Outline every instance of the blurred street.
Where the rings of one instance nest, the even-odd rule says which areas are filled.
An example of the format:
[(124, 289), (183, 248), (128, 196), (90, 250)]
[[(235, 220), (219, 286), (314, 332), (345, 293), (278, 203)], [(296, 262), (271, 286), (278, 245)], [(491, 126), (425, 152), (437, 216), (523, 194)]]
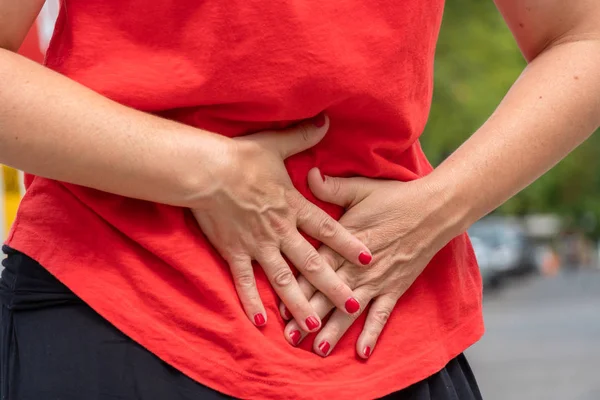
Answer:
[(600, 270), (585, 270), (578, 272), (563, 272), (553, 278), (537, 276), (522, 278), (513, 278), (506, 286), (486, 294), (484, 302), (484, 314), (486, 321), (486, 333), (483, 339), (468, 351), (467, 355), (477, 378), (485, 400), (598, 400), (600, 396)]

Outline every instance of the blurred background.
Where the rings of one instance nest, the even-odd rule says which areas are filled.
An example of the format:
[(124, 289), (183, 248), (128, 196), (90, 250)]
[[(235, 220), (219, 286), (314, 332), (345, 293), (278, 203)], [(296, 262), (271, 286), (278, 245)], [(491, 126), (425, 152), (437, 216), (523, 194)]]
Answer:
[[(600, 373), (597, 366), (600, 359), (600, 134), (596, 134), (547, 174), (469, 230), (484, 280), (484, 316), (486, 320), (486, 335), (467, 354), (486, 400), (541, 399), (600, 400)], [(525, 62), (492, 0), (447, 1), (443, 25), (437, 50), (434, 100), (428, 125), (422, 139), (423, 148), (433, 164), (437, 165), (455, 149), (486, 120), (525, 66)]]
[[(600, 373), (597, 367), (600, 355), (600, 135), (596, 134), (546, 175), (469, 230), (484, 280), (484, 313), (487, 331), (483, 339), (467, 352), (486, 400), (527, 399), (555, 399), (600, 400)], [(435, 166), (453, 151), (486, 120), (525, 66), (524, 60), (492, 1), (461, 0), (447, 2), (444, 20), (437, 51), (434, 100), (428, 125), (422, 139), (423, 148)], [(0, 239), (6, 237), (24, 190), (21, 173), (1, 165), (0, 184)], [(57, 0), (48, 1), (20, 52), (36, 61), (41, 61), (51, 33), (58, 8)]]

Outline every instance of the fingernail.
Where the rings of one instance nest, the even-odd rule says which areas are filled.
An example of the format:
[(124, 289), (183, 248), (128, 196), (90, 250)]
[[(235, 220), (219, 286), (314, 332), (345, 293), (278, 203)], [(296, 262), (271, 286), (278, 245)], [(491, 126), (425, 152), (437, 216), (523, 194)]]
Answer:
[(305, 322), (309, 330), (311, 331), (318, 328), (319, 327), (319, 323), (317, 319), (315, 317), (311, 316), (307, 318), (306, 318)]
[(299, 330), (295, 330), (291, 332), (290, 332), (289, 336), (294, 346), (297, 346), (300, 340), (301, 336), (301, 334)]
[(314, 117), (312, 121), (314, 125), (318, 128), (322, 127), (324, 126), (326, 121), (324, 113), (321, 113)]
[(266, 321), (265, 318), (262, 313), (258, 313), (254, 315), (254, 321), (256, 326), (261, 326), (265, 325)]
[(360, 309), (360, 305), (358, 301), (357, 300), (353, 298), (349, 298), (345, 303), (345, 308), (348, 313), (352, 314), (356, 312)]
[(326, 341), (324, 341), (320, 343), (318, 347), (321, 352), (325, 355), (327, 355), (330, 348), (330, 344)]
[(372, 257), (369, 253), (365, 252), (361, 252), (358, 257), (359, 261), (362, 265), (367, 265), (371, 262), (372, 258)]
[(368, 358), (371, 354), (371, 348), (368, 346), (366, 346), (364, 350), (364, 356)]
[(292, 317), (292, 316), (287, 308), (287, 307), (284, 306), (283, 309), (283, 317), (287, 320), (291, 319)]

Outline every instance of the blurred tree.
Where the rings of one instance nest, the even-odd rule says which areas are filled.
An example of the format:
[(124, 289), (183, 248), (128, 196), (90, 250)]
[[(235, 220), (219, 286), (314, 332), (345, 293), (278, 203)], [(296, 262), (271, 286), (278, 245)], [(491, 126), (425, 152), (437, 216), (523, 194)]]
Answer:
[[(433, 164), (437, 165), (471, 135), (489, 116), (526, 65), (511, 34), (491, 0), (455, 0), (446, 4), (446, 9), (436, 55), (435, 87), (433, 104), (429, 121), (422, 139), (423, 148)], [(502, 206), (497, 213), (523, 215), (530, 213), (549, 212), (557, 213), (575, 225), (585, 224), (588, 231), (595, 235), (600, 235), (600, 135), (596, 134), (546, 175)]]

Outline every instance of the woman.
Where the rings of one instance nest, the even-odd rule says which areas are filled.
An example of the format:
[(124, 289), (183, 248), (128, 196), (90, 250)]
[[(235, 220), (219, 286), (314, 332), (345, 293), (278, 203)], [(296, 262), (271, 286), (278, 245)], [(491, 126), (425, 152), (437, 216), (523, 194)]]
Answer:
[[(128, 0), (64, 0), (44, 68), (14, 54), (43, 1), (29, 0), (20, 2), (0, 1), (0, 74), (0, 161), (32, 173), (16, 222), (7, 242), (2, 288), (2, 399), (100, 399), (293, 398), (348, 398), (475, 399), (481, 397), (462, 352), (482, 336), (481, 282), (465, 229), (535, 179), (588, 137), (599, 126), (600, 6), (591, 1), (495, 0), (530, 64), (495, 113), (461, 148), (433, 171), (417, 142), (426, 121), (432, 90), (433, 55), (443, 9), (442, 0), (390, 2), (266, 2), (180, 2)], [(300, 271), (296, 281), (284, 257)]]

